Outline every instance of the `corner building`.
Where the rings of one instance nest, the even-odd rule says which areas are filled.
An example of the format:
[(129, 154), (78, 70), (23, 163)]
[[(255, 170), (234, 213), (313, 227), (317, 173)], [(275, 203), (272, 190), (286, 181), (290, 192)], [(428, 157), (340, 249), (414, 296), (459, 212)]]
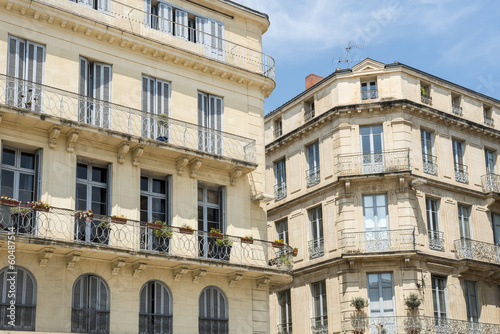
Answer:
[[(266, 241), (267, 228), (264, 208), (259, 199), (264, 191), (264, 100), (274, 89), (274, 59), (262, 53), (261, 40), (269, 25), (268, 16), (228, 0), (158, 1), (70, 0), (0, 1), (0, 139), (1, 143), (0, 258), (0, 332), (93, 333), (268, 333), (268, 286), (290, 281), (290, 251), (279, 251)], [(10, 295), (10, 275), (16, 275), (15, 298)], [(14, 318), (9, 308), (15, 302)]]
[[(368, 58), (350, 69), (337, 71), (325, 78), (313, 75), (306, 77), (306, 90), (265, 117), (267, 192), (274, 193), (275, 199), (267, 204), (268, 230), (271, 239), (282, 239), (299, 250), (294, 262), (293, 283), (273, 287), (270, 295), (271, 313), (271, 333), (384, 333), (461, 333), (500, 333), (500, 179), (497, 161), (500, 148), (500, 101), (397, 62), (386, 65)], [(357, 297), (369, 300), (367, 306), (356, 312), (350, 301)], [(408, 309), (405, 301), (413, 292), (422, 303), (416, 308)]]

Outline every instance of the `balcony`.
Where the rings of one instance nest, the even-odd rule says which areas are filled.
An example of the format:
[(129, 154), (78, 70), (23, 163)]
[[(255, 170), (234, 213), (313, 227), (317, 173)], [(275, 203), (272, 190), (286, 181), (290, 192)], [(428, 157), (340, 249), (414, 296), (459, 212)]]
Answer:
[(318, 258), (323, 256), (324, 254), (324, 242), (323, 238), (320, 238), (309, 241), (308, 247), (309, 251), (309, 255), (310, 259)]
[[(275, 63), (273, 58), (257, 50), (223, 39), (219, 37), (151, 14), (116, 0), (109, 0), (108, 8), (101, 10), (96, 10), (81, 3), (65, 0), (34, 0), (35, 3), (45, 5), (71, 13), (79, 17), (103, 24), (108, 27), (107, 31), (113, 31), (109, 27), (165, 45), (169, 46), (174, 50), (182, 50), (186, 52), (267, 77), (274, 80), (275, 74)], [(173, 31), (185, 32), (181, 36)], [(123, 33), (116, 36), (123, 37)], [(160, 49), (165, 47), (159, 45)], [(92, 23), (93, 28), (96, 23)]]
[(282, 323), (284, 324), (280, 324), (277, 326), (278, 330), (277, 333), (280, 334), (292, 334), (292, 323)]
[(491, 192), (495, 192), (500, 193), (500, 175), (499, 175), (492, 173), (488, 173), (488, 174), (481, 176), (481, 180), (483, 192), (487, 192), (487, 193)]
[(343, 154), (338, 156), (338, 168), (339, 176), (344, 176), (361, 175), (409, 171), (410, 169), (410, 161), (409, 148), (376, 153), (364, 154)]
[(453, 114), (460, 116), (464, 115), (463, 114), (463, 110), (462, 107), (454, 105), (452, 105), (452, 110)]
[(454, 241), (455, 252), (458, 259), (465, 259), (496, 264), (500, 264), (500, 246), (493, 244), (474, 240), (465, 238), (462, 238)]
[(328, 321), (327, 316), (320, 316), (316, 317), (312, 317), (311, 320), (311, 330), (312, 334), (328, 334)]
[(311, 187), (320, 183), (320, 170), (319, 166), (310, 169), (306, 171), (306, 179), (307, 187)]
[(315, 114), (315, 110), (312, 108), (305, 110), (304, 115), (304, 120), (307, 121), (313, 118), (314, 118)]
[(283, 132), (282, 134), (282, 129), (283, 128), (279, 127), (273, 131), (274, 138), (278, 138), (278, 137), (282, 136)]
[(437, 161), (437, 157), (432, 155), (422, 154), (423, 168), (423, 172), (432, 175), (437, 175), (437, 166), (438, 168)]
[(178, 227), (168, 226), (161, 228), (154, 224), (131, 220), (122, 220), (112, 217), (65, 209), (51, 207), (47, 212), (39, 211), (23, 204), (15, 206), (7, 205), (0, 205), (0, 239), (6, 240), (8, 235), (13, 234), (17, 235), (16, 241), (22, 242), (22, 236), (37, 242), (46, 241), (53, 243), (58, 241), (64, 244), (80, 245), (103, 250), (107, 249), (113, 252), (122, 251), (129, 251), (175, 259), (183, 258), (234, 265), (251, 266), (288, 272), (292, 267), (292, 248), (286, 245), (278, 248), (273, 246), (271, 242), (260, 240), (243, 240), (239, 237), (228, 235), (222, 239), (207, 232), (196, 230), (189, 230)]
[(493, 127), (494, 125), (494, 121), (492, 117), (484, 116), (484, 124), (488, 126)]
[(256, 163), (256, 144), (254, 140), (171, 118), (163, 114), (158, 115), (108, 102), (87, 97), (48, 86), (14, 78), (0, 74), (0, 104), (71, 121), (86, 126), (113, 131), (143, 139), (155, 140), (158, 144), (196, 151), (251, 163)]
[(429, 316), (399, 316), (377, 317), (358, 317), (354, 316), (348, 319), (344, 318), (342, 322), (343, 333), (381, 333), (376, 327), (382, 325), (387, 334), (456, 334), (485, 334), (500, 333), (500, 325), (496, 324), (475, 322), (451, 319), (447, 318), (437, 318)]
[(368, 90), (362, 90), (361, 92), (361, 96), (362, 100), (375, 99), (379, 98), (378, 97), (378, 90), (376, 89), (372, 89)]
[(430, 96), (423, 94), (421, 94), (421, 102), (428, 105), (432, 105), (432, 98)]
[(455, 163), (454, 165), (455, 175), (455, 179), (457, 182), (464, 183), (468, 183), (468, 166), (463, 164)]
[(428, 232), (429, 244), (429, 248), (433, 250), (442, 251), (444, 251), (444, 234), (443, 232), (435, 231), (430, 231)]
[(415, 250), (415, 236), (414, 229), (402, 229), (398, 230), (387, 230), (358, 232), (341, 232), (341, 242), (342, 254), (352, 254), (373, 253), (386, 252), (409, 251)]
[(278, 201), (282, 199), (286, 198), (287, 194), (287, 190), (286, 183), (280, 183), (282, 184), (275, 185), (275, 201)]

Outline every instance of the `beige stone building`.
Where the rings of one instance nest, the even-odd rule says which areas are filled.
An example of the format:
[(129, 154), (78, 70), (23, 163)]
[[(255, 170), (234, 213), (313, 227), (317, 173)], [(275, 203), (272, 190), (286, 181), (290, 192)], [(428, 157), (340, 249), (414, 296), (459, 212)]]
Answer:
[(0, 254), (0, 331), (52, 333), (263, 333), (269, 332), (268, 284), (280, 285), (290, 281), (291, 249), (273, 247), (266, 239), (265, 191), (264, 100), (274, 89), (274, 59), (262, 53), (261, 39), (269, 25), (268, 16), (228, 0), (78, 0), (0, 0), (0, 141), (1, 145)]
[[(275, 199), (267, 204), (268, 228), (270, 239), (281, 239), (299, 250), (294, 260), (293, 283), (273, 287), (270, 295), (271, 333), (413, 333), (500, 333), (500, 172), (496, 162), (500, 148), (500, 101), (399, 63), (385, 64), (366, 58), (351, 69), (337, 71), (325, 78), (312, 75), (306, 79), (306, 90), (265, 117), (265, 127), (267, 192), (274, 193)], [(355, 298), (368, 300), (368, 305), (357, 311), (350, 303)]]

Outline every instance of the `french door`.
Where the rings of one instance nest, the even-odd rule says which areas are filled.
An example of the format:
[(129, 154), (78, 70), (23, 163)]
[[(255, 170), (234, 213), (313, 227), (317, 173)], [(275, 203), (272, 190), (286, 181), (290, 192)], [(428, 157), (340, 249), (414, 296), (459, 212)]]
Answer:
[(382, 138), (383, 134), (382, 125), (375, 125), (373, 126), (368, 126), (360, 127), (361, 144), (362, 158), (361, 156), (362, 170), (363, 174), (374, 173), (379, 173), (385, 170), (384, 164), (383, 153), (383, 140)]
[(363, 195), (363, 202), (364, 220), (365, 228), (365, 252), (378, 252), (390, 250), (390, 234), (388, 229), (387, 198), (386, 194), (378, 194), (376, 195)]
[(208, 236), (208, 232), (212, 229), (216, 229), (222, 232), (225, 232), (225, 224), (224, 220), (225, 214), (225, 187), (211, 186), (200, 183), (198, 185), (198, 230), (206, 232), (201, 234), (198, 236), (199, 248), (199, 256), (206, 257), (214, 257), (214, 246)]
[(392, 273), (376, 273), (372, 274), (368, 274), (368, 286), (369, 308), (371, 322), (371, 333), (381, 332), (375, 327), (378, 325), (383, 324), (384, 329), (386, 329), (387, 334), (397, 333), (395, 318), (394, 301), (393, 284)]

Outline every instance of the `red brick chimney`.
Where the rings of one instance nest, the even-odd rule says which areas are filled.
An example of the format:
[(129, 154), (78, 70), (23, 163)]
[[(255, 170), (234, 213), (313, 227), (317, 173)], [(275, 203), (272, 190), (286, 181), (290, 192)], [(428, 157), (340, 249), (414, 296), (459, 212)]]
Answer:
[(306, 90), (308, 89), (317, 83), (324, 79), (325, 78), (314, 74), (309, 74), (305, 79), (305, 85)]

